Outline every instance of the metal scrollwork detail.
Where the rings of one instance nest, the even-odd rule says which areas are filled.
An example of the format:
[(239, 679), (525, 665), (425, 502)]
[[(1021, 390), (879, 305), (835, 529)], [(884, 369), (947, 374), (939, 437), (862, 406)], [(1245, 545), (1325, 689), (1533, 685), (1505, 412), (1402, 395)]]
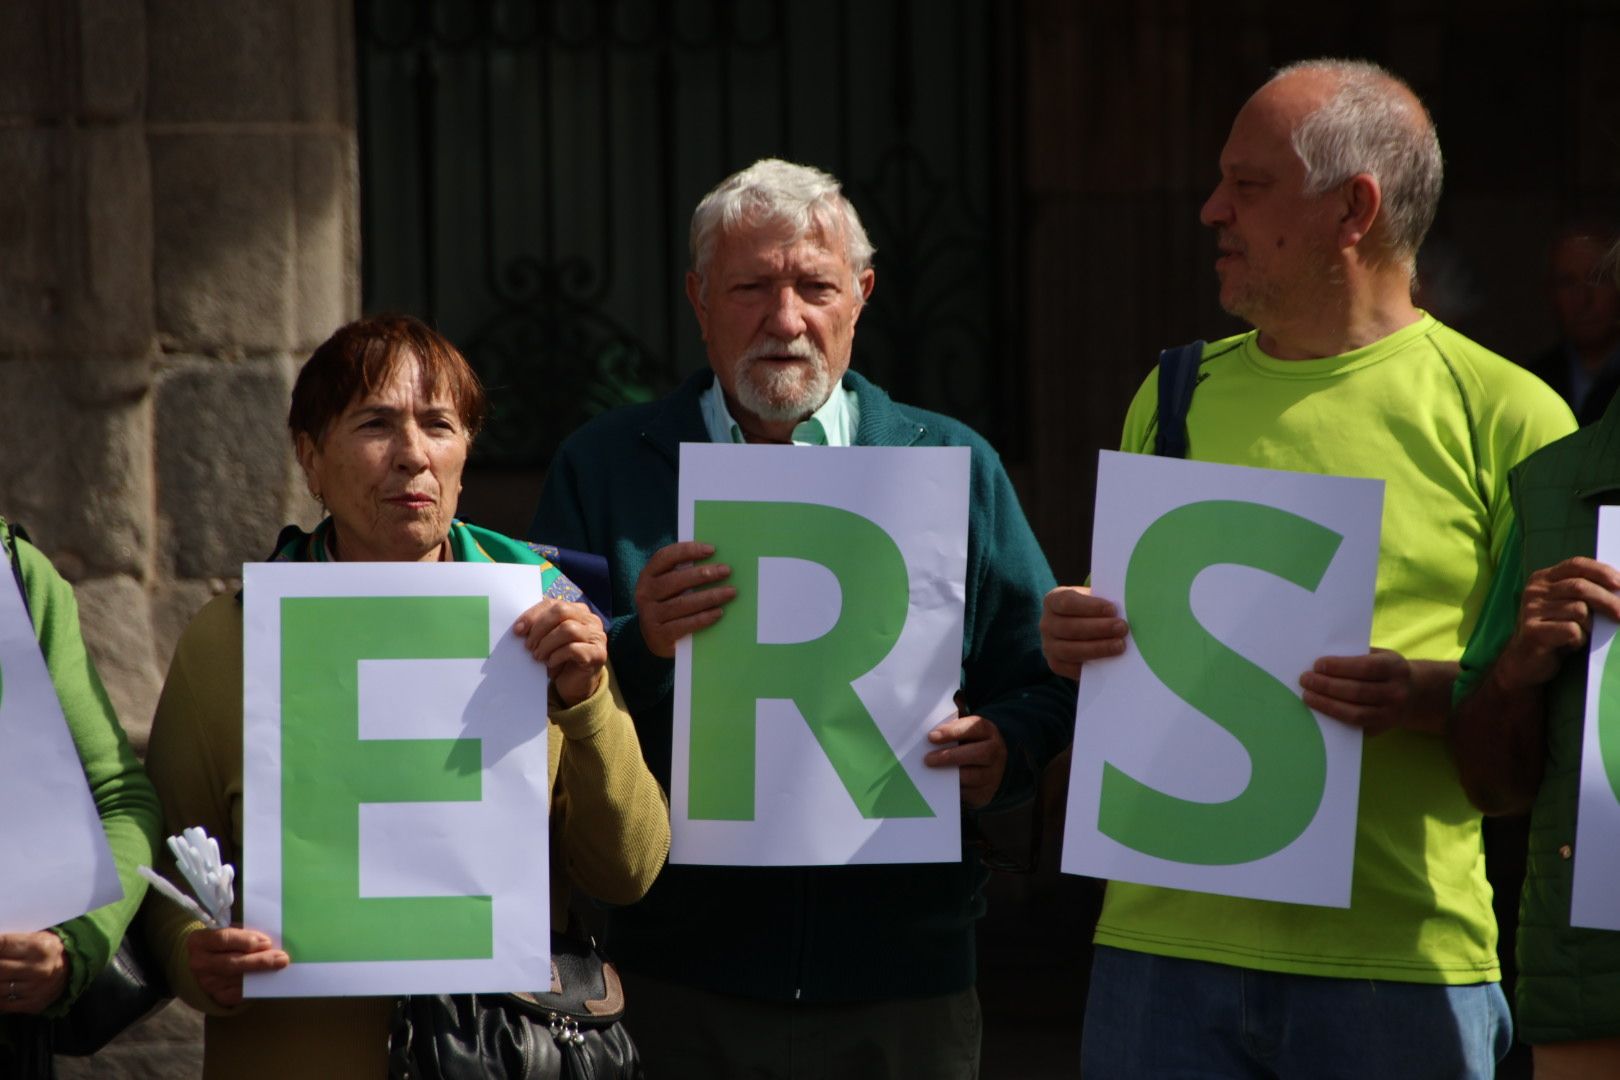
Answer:
[(725, 173), (766, 155), (808, 161), (841, 175), (878, 248), (878, 292), (862, 319), (854, 363), (900, 399), (957, 415), (996, 440), (1019, 385), (1006, 317), (993, 299), (1012, 268), (1001, 265), (1017, 210), (997, 201), (997, 153), (1013, 145), (996, 133), (996, 95), (1015, 93), (1016, 72), (998, 66), (994, 32), (1015, 17), (991, 0), (830, 0), (814, 8), (781, 0), (356, 0), (361, 112), (363, 275), (366, 308), (409, 310), (430, 320), (460, 346), (490, 388), (492, 414), (474, 456), (491, 466), (544, 466), (561, 438), (597, 411), (661, 394), (706, 359), (680, 287), (690, 207)]

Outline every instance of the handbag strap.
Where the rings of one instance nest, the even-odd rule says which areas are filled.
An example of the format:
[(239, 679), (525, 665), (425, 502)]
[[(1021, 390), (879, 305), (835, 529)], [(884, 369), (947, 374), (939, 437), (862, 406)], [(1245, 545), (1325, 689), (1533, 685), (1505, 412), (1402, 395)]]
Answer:
[(1197, 383), (1205, 341), (1199, 340), (1188, 344), (1164, 349), (1159, 355), (1157, 428), (1153, 454), (1160, 456), (1186, 458), (1188, 450), (1186, 420)]

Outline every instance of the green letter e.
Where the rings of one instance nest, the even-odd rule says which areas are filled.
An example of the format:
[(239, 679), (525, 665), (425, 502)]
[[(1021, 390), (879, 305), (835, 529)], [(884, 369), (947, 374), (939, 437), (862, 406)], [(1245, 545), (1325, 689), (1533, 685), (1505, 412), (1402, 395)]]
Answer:
[(282, 815), (283, 933), (286, 951), (300, 962), (489, 958), (493, 953), (490, 896), (361, 898), (359, 889), (359, 806), (364, 802), (475, 801), (481, 798), (481, 745), (474, 739), (360, 739), (358, 665), (361, 659), (483, 659), (489, 654), (487, 597), (412, 597), (283, 598), (281, 609), (282, 709)]

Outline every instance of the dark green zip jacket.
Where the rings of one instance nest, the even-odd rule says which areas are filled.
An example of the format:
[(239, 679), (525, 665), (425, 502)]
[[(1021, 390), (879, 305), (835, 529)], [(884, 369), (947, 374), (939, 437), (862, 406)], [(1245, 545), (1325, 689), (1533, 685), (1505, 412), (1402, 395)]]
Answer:
[[(980, 890), (987, 874), (971, 853), (961, 863), (797, 868), (668, 865), (643, 901), (612, 914), (607, 949), (625, 970), (708, 990), (767, 1000), (849, 1001), (928, 996), (960, 991), (975, 980), (974, 923), (985, 907)], [(971, 428), (937, 414), (898, 404), (858, 374), (846, 373), (842, 384), (859, 396), (858, 446), (968, 446), (972, 452), (962, 688), (968, 710), (996, 723), (1009, 747), (1008, 773), (993, 806), (1031, 795), (1037, 773), (1073, 736), (1074, 685), (1051, 674), (1041, 655), (1038, 628), (1042, 598), (1055, 582), (995, 452)], [(634, 612), (634, 583), (650, 555), (675, 541), (679, 443), (709, 441), (698, 401), (714, 377), (704, 370), (661, 401), (618, 409), (597, 418), (566, 439), (551, 467), (531, 532), (553, 544), (600, 554), (609, 560), (615, 615), (610, 627), (610, 653), (652, 773), (669, 788), (674, 664), (647, 651)]]
[[(1531, 1044), (1620, 1036), (1620, 933), (1571, 927), (1569, 920), (1588, 655), (1582, 650), (1566, 659), (1545, 694), (1547, 732), (1545, 773), (1532, 810), (1527, 868), (1518, 933), (1518, 1037)], [(1512, 474), (1514, 504), (1523, 538), (1524, 576), (1573, 556), (1595, 554), (1598, 507), (1620, 503), (1620, 408), (1611, 406), (1599, 422), (1548, 446), (1526, 459)]]

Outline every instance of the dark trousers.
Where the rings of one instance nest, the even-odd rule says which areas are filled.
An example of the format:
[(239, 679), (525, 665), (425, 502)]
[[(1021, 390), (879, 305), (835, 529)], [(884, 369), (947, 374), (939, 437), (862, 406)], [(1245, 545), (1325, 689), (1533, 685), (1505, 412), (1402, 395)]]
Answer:
[(626, 1025), (644, 1060), (648, 1080), (977, 1080), (982, 1021), (975, 989), (930, 998), (826, 1004), (762, 1001), (726, 995), (621, 973), (626, 995)]

